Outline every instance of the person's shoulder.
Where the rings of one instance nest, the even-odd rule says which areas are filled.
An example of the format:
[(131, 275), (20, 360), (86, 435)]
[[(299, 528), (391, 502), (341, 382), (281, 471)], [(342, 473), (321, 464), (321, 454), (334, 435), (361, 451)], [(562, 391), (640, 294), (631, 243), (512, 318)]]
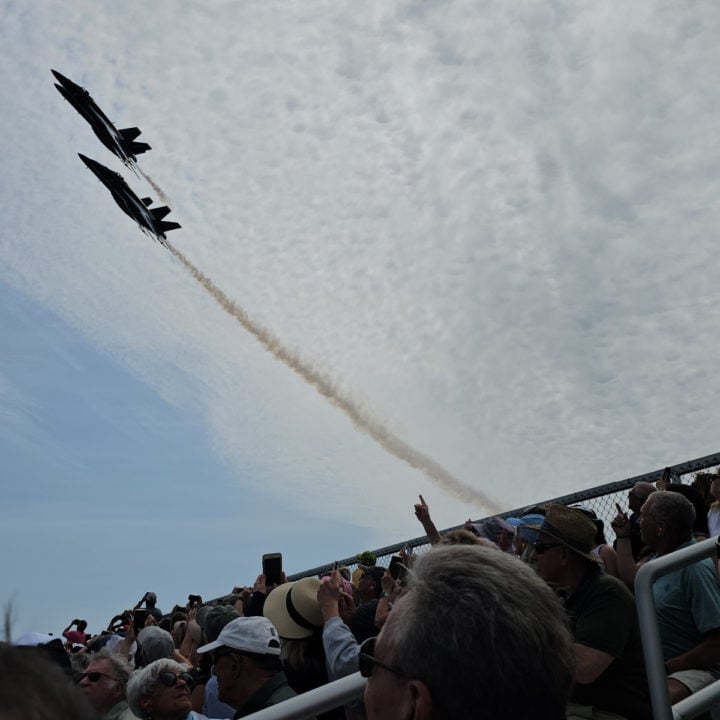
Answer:
[(681, 569), (683, 578), (682, 583), (689, 585), (695, 583), (701, 583), (711, 588), (716, 588), (720, 594), (720, 578), (714, 565), (710, 558), (703, 558), (702, 560), (687, 566)]
[(291, 687), (284, 672), (279, 672), (269, 682), (272, 686), (272, 692), (264, 706), (272, 705), (294, 697), (297, 695), (296, 691)]
[(608, 597), (614, 597), (625, 604), (634, 606), (635, 602), (633, 594), (622, 581), (610, 574), (604, 573), (598, 577), (595, 586), (595, 593), (599, 595), (601, 594)]

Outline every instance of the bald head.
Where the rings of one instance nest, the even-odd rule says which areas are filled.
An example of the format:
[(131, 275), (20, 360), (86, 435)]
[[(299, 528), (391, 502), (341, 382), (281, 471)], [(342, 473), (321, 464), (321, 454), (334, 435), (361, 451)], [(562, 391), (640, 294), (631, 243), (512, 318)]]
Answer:
[(637, 513), (650, 495), (656, 491), (655, 486), (649, 482), (640, 481), (633, 486), (628, 495), (629, 505), (630, 508), (633, 513)]

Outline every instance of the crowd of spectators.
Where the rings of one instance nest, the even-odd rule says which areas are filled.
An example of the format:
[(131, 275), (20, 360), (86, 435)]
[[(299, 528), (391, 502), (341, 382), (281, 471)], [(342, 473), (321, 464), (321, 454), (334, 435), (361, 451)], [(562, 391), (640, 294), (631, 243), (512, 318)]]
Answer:
[[(720, 525), (720, 476), (704, 473), (692, 485), (636, 483), (628, 493), (628, 513), (619, 503), (611, 524), (616, 537), (613, 546), (606, 541), (604, 523), (590, 508), (550, 504), (531, 508), (516, 518), (493, 518), (440, 534), (422, 495), (413, 508), (432, 548), (416, 557), (403, 550), (386, 569), (365, 553), (355, 569), (337, 567), (323, 577), (307, 577), (293, 582), (260, 574), (252, 587), (237, 587), (226, 597), (205, 604), (197, 594), (163, 614), (154, 592), (146, 592), (133, 608), (116, 614), (101, 633), (89, 634), (86, 621), (75, 617), (58, 638), (35, 633), (0, 647), (0, 695), (6, 717), (67, 717), (112, 720), (195, 720), (243, 717), (359, 671), (367, 680), (364, 697), (320, 716), (321, 720), (450, 719), (477, 716), (557, 720), (580, 718), (650, 720), (652, 713), (633, 589), (636, 573), (643, 564), (708, 537)], [(653, 588), (671, 703), (677, 702), (720, 678), (720, 582), (716, 564), (707, 559), (662, 577)]]

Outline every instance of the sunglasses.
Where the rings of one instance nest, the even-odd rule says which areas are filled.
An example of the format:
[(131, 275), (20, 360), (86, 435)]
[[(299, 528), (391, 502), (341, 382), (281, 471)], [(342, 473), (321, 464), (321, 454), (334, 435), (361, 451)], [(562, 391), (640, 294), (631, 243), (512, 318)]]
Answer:
[(187, 672), (182, 672), (176, 675), (176, 674), (170, 671), (166, 671), (159, 673), (158, 678), (162, 684), (168, 687), (173, 687), (180, 680), (184, 681), (189, 686), (193, 683), (193, 676)]
[(90, 672), (85, 672), (79, 675), (77, 682), (85, 678), (91, 683), (95, 683), (99, 681), (103, 676), (117, 682), (121, 683), (122, 681), (114, 677), (104, 673), (96, 671)]
[(564, 544), (560, 543), (550, 543), (536, 542), (534, 545), (535, 554), (540, 555), (544, 553), (551, 548), (561, 546)]
[(374, 656), (376, 637), (366, 639), (360, 646), (359, 669), (362, 677), (368, 678), (372, 676), (376, 668), (379, 667), (400, 677), (407, 678), (406, 674), (400, 670), (384, 663)]

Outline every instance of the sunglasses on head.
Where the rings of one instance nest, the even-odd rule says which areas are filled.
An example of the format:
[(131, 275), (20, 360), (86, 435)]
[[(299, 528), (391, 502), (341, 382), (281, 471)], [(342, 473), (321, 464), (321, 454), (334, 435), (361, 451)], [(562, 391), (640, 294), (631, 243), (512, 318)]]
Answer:
[(79, 675), (77, 681), (80, 682), (83, 678), (87, 678), (88, 682), (94, 683), (98, 682), (102, 677), (108, 678), (116, 682), (121, 682), (120, 680), (114, 677), (104, 673), (96, 671), (89, 672), (85, 672)]
[(158, 678), (161, 683), (168, 687), (176, 685), (179, 680), (183, 681), (189, 686), (193, 682), (193, 678), (191, 674), (187, 672), (183, 672), (176, 674), (170, 671), (166, 671), (159, 673)]
[(359, 669), (362, 677), (368, 678), (372, 676), (376, 668), (379, 667), (400, 677), (407, 678), (406, 674), (400, 670), (384, 663), (374, 656), (376, 637), (366, 639), (360, 646)]
[(562, 543), (550, 543), (536, 542), (534, 545), (535, 554), (540, 555), (544, 553), (548, 550), (554, 547), (562, 546)]

